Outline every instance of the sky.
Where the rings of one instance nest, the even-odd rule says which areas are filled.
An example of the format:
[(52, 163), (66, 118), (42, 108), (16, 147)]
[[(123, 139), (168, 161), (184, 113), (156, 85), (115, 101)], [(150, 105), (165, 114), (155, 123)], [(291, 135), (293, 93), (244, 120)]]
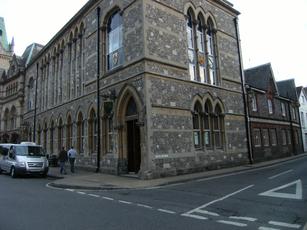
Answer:
[[(241, 40), (243, 59), (243, 65), (245, 69), (253, 67), (270, 62), (277, 81), (294, 78), (297, 86), (307, 86), (307, 57), (305, 57), (307, 53), (307, 0), (294, 0), (290, 2), (289, 0), (227, 0), (234, 4), (234, 8), (241, 12), (239, 19), (239, 25)], [(0, 0), (0, 16), (4, 18), (9, 42), (14, 36), (15, 44), (15, 53), (20, 56), (29, 44), (35, 42), (44, 45), (48, 43), (53, 36), (70, 20), (88, 0)]]

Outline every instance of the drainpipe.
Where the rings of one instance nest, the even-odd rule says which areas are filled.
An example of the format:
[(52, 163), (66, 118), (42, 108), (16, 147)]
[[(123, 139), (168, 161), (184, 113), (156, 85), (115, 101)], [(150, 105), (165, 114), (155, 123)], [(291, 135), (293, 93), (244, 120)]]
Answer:
[(34, 109), (33, 128), (33, 142), (36, 143), (36, 124), (37, 108), (37, 95), (38, 79), (39, 65), (37, 62), (36, 68), (37, 66), (36, 70), (36, 74), (35, 89), (35, 94)]
[(97, 133), (98, 131), (97, 136), (97, 165), (96, 172), (99, 172), (100, 170), (100, 129), (100, 97), (99, 92), (100, 86), (99, 82), (100, 74), (100, 7), (97, 7)]
[(237, 49), (239, 60), (240, 76), (241, 80), (241, 84), (243, 100), (244, 107), (245, 123), (246, 133), (247, 141), (247, 145), (249, 158), (250, 164), (253, 164), (254, 158), (253, 160), (253, 155), (251, 145), (251, 141), (250, 136), (251, 138), (250, 127), (250, 121), (249, 117), (248, 106), (246, 98), (246, 91), (245, 87), (244, 74), (242, 66), (242, 60), (241, 49), (239, 33), (238, 26), (238, 17), (234, 18), (234, 21), (236, 33)]

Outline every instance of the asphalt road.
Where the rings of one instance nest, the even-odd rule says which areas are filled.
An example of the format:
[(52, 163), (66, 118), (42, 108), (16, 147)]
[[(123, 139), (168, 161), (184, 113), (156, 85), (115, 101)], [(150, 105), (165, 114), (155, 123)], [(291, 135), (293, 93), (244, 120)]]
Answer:
[(138, 190), (85, 191), (64, 189), (53, 189), (47, 186), (49, 179), (35, 178), (21, 178), (13, 179), (5, 175), (0, 175), (0, 230), (22, 230), (26, 229), (67, 230), (136, 229), (227, 229), (256, 229), (263, 230), (286, 229), (307, 229), (307, 157), (264, 168), (198, 180), (175, 185)]

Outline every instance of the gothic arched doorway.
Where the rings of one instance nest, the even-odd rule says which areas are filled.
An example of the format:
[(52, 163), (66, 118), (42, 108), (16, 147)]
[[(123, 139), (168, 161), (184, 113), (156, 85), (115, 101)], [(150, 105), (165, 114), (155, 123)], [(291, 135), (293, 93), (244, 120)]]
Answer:
[(128, 172), (131, 173), (137, 173), (140, 169), (141, 159), (140, 138), (140, 128), (137, 124), (138, 120), (138, 115), (137, 106), (133, 97), (130, 97), (130, 98), (127, 104), (125, 115), (126, 129), (127, 129), (126, 133), (127, 139), (127, 152), (128, 168)]

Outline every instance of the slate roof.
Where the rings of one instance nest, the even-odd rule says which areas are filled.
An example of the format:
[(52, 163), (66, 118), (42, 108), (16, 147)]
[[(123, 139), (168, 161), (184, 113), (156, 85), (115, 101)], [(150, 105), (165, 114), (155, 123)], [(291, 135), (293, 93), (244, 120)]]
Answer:
[(303, 89), (303, 87), (301, 86), (297, 87), (296, 88), (298, 98), (299, 97)]
[(271, 78), (272, 79), (275, 85), (275, 79), (273, 73), (272, 68), (270, 63), (266, 63), (268, 64), (265, 64), (248, 69), (244, 70), (245, 79), (245, 83), (251, 86), (252, 87), (262, 90), (267, 90), (270, 83)]
[(280, 96), (287, 98), (288, 98), (294, 101), (298, 101), (298, 97), (296, 88), (294, 79), (290, 79), (286, 80), (280, 81), (276, 83), (279, 91)]
[(44, 46), (40, 44), (36, 43), (32, 43), (32, 44), (28, 46), (22, 55), (22, 58), (25, 66), (27, 66), (34, 58)]

